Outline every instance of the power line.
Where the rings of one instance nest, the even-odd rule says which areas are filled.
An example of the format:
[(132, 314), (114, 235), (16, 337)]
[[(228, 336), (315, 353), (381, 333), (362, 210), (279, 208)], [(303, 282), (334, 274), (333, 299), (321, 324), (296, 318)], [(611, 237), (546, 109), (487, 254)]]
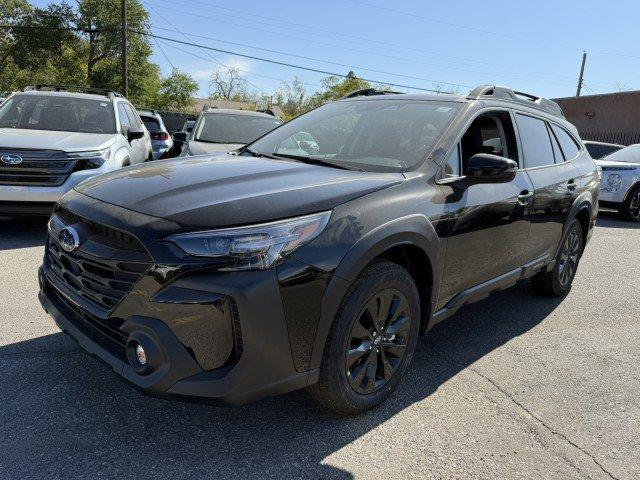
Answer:
[[(289, 25), (288, 30), (292, 27), (299, 29), (311, 28), (314, 32), (302, 32), (308, 34), (326, 36), (333, 39), (337, 36), (352, 38), (363, 40), (368, 43), (356, 42), (370, 49), (366, 51), (358, 50), (348, 47), (344, 47), (292, 35), (288, 33), (273, 32), (269, 30), (257, 29), (268, 33), (301, 39), (315, 43), (341, 48), (361, 53), (371, 53), (371, 42), (383, 45), (382, 47), (374, 47), (376, 55), (389, 58), (443, 68), (456, 69), (462, 71), (481, 74), (495, 74), (496, 67), (513, 78), (538, 78), (543, 80), (533, 80), (539, 83), (552, 83), (566, 85), (573, 84), (573, 77), (556, 75), (541, 75), (512, 70), (490, 63), (461, 57), (457, 57), (436, 52), (404, 46), (396, 45), (404, 54), (406, 50), (414, 51), (413, 56), (424, 58), (431, 58), (424, 55), (425, 52), (445, 58), (438, 58), (434, 60), (478, 68), (484, 68), (491, 67), (491, 72), (482, 72), (461, 68), (441, 65), (420, 61), (413, 58), (406, 58), (380, 53), (381, 49), (397, 53), (387, 47), (394, 44), (343, 33), (335, 31), (296, 23), (243, 11), (191, 0), (192, 4), (204, 5), (210, 8), (220, 9), (230, 12), (236, 12), (236, 15), (216, 13), (216, 17), (211, 20), (255, 30), (255, 25), (247, 26), (232, 22), (221, 20), (220, 15), (237, 18), (237, 14), (270, 20), (271, 23), (252, 20), (252, 22), (265, 24), (273, 28), (285, 28), (279, 25), (273, 25), (273, 21)], [(183, 8), (179, 10), (163, 7), (187, 15), (201, 17), (201, 15), (185, 12)], [(205, 8), (198, 8), (199, 12), (208, 10)], [(331, 35), (323, 35), (317, 32), (326, 32)], [(471, 65), (467, 62), (475, 63), (477, 65)], [(458, 60), (450, 60), (446, 58), (452, 58)], [(350, 39), (350, 44), (355, 43)], [(192, 36), (206, 38), (196, 35)]]
[[(261, 57), (203, 45), (184, 41), (151, 33), (130, 29), (130, 32), (149, 37), (152, 37), (166, 41), (205, 49), (240, 57), (264, 62), (326, 75), (347, 78), (347, 75), (324, 70)], [(437, 93), (443, 93), (432, 89), (388, 82), (384, 81), (361, 78), (360, 79), (364, 81), (402, 88), (426, 91)], [(449, 85), (468, 87), (467, 85), (458, 84), (454, 84), (447, 82), (442, 82), (421, 78), (415, 78), (421, 80)], [(365, 70), (394, 75), (403, 76), (403, 75), (386, 72), (377, 71), (355, 66), (350, 66), (350, 68)], [(409, 78), (413, 77), (404, 76)]]
[[(151, 5), (148, 5), (163, 21), (173, 28), (173, 30), (179, 33), (187, 39), (187, 40), (192, 41), (187, 34), (180, 30), (176, 27)], [(229, 70), (230, 68), (222, 63), (209, 52), (201, 49), (207, 56), (217, 64)], [(263, 94), (266, 93), (263, 89), (249, 81), (245, 79), (246, 82), (251, 86), (262, 92)], [(154, 39), (158, 44), (157, 39)]]
[[(475, 70), (448, 65), (427, 62), (414, 58), (401, 57), (394, 55), (390, 55), (379, 52), (377, 46), (375, 52), (378, 57), (385, 57), (416, 64), (416, 63), (438, 68), (449, 69), (478, 74), (495, 76), (496, 68), (503, 71), (502, 75), (504, 75), (520, 81), (525, 80), (531, 82), (554, 85), (570, 86), (574, 83), (567, 78), (554, 78), (547, 76), (510, 71), (502, 67), (492, 67), (490, 72)], [(362, 54), (372, 54), (370, 46), (368, 50), (363, 50), (312, 39), (302, 37), (288, 33), (276, 32), (269, 30), (259, 28), (254, 25), (249, 26), (230, 21), (224, 20), (216, 17), (212, 20), (239, 27), (249, 29), (253, 31), (260, 31), (279, 36), (288, 37), (338, 49), (351, 51)], [(202, 18), (202, 13), (199, 14), (188, 12), (183, 8), (179, 10), (163, 6), (163, 8), (185, 15), (192, 16), (196, 18)], [(260, 47), (256, 47), (193, 34), (194, 37), (211, 39), (225, 43), (229, 43), (256, 49), (266, 50)], [(435, 82), (438, 83), (446, 83), (450, 85), (472, 88), (466, 85), (454, 84), (447, 82)], [(321, 61), (325, 63), (335, 63), (322, 60), (312, 59), (315, 61)], [(469, 65), (473, 68), (483, 67), (476, 65)], [(437, 59), (439, 61), (452, 62), (444, 59)], [(408, 77), (406, 78), (421, 79), (418, 77)], [(465, 65), (463, 62), (453, 62), (455, 63)], [(293, 55), (288, 53), (276, 52), (282, 54)], [(282, 28), (282, 27), (270, 25), (275, 28)], [(374, 70), (370, 70), (379, 73), (384, 73)], [(302, 59), (307, 57), (298, 56)]]

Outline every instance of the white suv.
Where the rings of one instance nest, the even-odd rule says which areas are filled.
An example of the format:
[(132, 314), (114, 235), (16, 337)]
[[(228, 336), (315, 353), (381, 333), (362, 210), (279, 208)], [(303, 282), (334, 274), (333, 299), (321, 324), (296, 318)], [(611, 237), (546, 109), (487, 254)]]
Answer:
[(601, 207), (617, 209), (626, 219), (636, 222), (640, 222), (640, 144), (635, 144), (619, 150), (595, 162), (602, 170), (602, 176), (600, 196), (600, 203)]
[(135, 109), (124, 97), (112, 91), (53, 85), (35, 85), (10, 96), (0, 107), (0, 215), (31, 214), (48, 214), (57, 200), (81, 181), (93, 176), (129, 165), (153, 160), (150, 135)]

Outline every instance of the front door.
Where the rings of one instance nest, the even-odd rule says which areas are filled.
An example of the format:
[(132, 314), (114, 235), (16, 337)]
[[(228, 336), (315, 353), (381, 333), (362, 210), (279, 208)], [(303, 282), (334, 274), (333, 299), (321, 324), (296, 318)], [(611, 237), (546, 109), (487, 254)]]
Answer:
[(511, 115), (504, 110), (482, 114), (474, 120), (461, 139), (450, 158), (445, 169), (452, 178), (446, 179), (442, 187), (446, 196), (446, 206), (449, 213), (449, 224), (445, 263), (439, 298), (438, 308), (443, 307), (457, 294), (519, 268), (525, 262), (523, 252), (528, 240), (530, 225), (529, 213), (533, 194), (533, 185), (525, 171), (519, 170), (512, 180), (500, 183), (479, 183), (470, 185), (455, 179), (457, 167), (459, 176), (464, 177), (466, 163), (475, 153), (489, 153), (506, 157), (518, 161), (518, 150)]

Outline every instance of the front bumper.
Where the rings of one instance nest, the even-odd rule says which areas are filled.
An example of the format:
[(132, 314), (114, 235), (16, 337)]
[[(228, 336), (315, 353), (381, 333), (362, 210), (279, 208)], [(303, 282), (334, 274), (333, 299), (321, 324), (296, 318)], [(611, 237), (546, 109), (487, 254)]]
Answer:
[[(113, 315), (128, 312), (126, 318), (120, 329), (131, 338), (141, 334), (146, 335), (160, 348), (161, 357), (155, 370), (147, 374), (138, 374), (128, 359), (100, 340), (98, 335), (76, 315), (77, 307), (63, 289), (49, 278), (45, 265), (39, 272), (40, 286), (39, 298), (44, 308), (54, 319), (60, 328), (76, 340), (83, 349), (108, 364), (111, 369), (139, 390), (150, 395), (212, 404), (237, 405), (254, 401), (264, 397), (303, 388), (317, 381), (318, 371), (297, 372), (294, 366), (278, 283), (275, 271), (224, 273), (196, 273), (182, 277), (144, 302), (131, 293), (115, 311)], [(189, 332), (185, 327), (191, 317), (200, 318), (202, 305), (221, 296), (233, 298), (238, 321), (237, 330), (241, 332), (240, 353), (235, 345), (237, 355), (220, 367), (208, 370), (202, 366), (206, 364), (207, 344), (211, 355), (224, 346), (215, 343), (217, 336), (224, 336), (223, 329), (216, 336), (214, 315), (200, 319), (197, 327)], [(138, 284), (145, 285), (144, 278)], [(200, 340), (208, 338), (204, 345)]]
[(66, 193), (72, 189), (81, 182), (102, 173), (108, 172), (106, 165), (100, 168), (85, 170), (72, 173), (69, 177), (62, 185), (53, 187), (39, 186), (22, 186), (0, 185), (0, 213), (5, 214), (49, 214), (57, 201)]

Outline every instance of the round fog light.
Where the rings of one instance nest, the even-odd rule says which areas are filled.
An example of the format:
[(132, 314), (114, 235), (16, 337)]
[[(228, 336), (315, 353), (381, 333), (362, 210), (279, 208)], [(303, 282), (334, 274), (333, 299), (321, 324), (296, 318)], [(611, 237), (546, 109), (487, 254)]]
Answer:
[(139, 363), (143, 366), (145, 366), (147, 362), (146, 353), (142, 345), (138, 344), (136, 348), (136, 357)]

